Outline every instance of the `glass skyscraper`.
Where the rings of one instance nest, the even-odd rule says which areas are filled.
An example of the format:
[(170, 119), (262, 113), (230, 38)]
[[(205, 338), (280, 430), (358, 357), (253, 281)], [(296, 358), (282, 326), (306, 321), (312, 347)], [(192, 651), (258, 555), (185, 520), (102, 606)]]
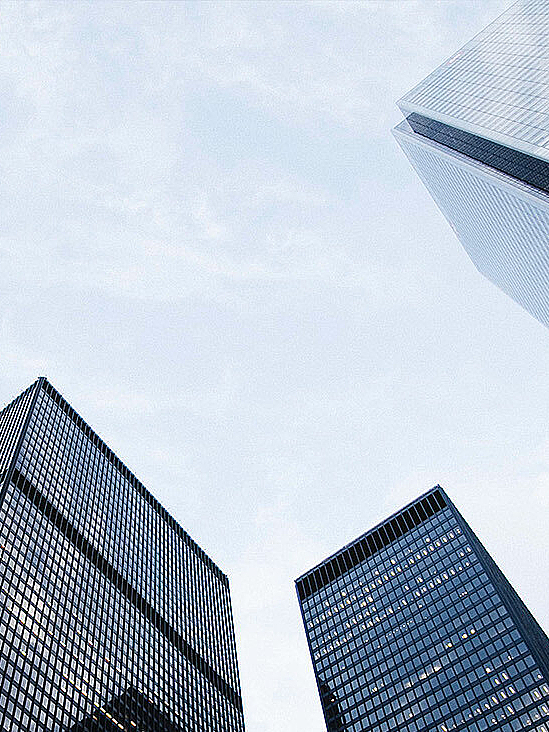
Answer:
[(244, 729), (228, 579), (211, 560), (44, 377), (39, 379), (0, 413), (0, 731), (185, 732), (239, 732)]
[(296, 587), (328, 732), (418, 732), (549, 731), (549, 640), (443, 490), (437, 486), (299, 578)]
[(543, 323), (549, 327), (549, 4), (544, 0), (520, 0), (401, 99), (399, 105), (406, 119), (395, 128), (394, 134), (410, 161), (455, 232), (478, 270)]

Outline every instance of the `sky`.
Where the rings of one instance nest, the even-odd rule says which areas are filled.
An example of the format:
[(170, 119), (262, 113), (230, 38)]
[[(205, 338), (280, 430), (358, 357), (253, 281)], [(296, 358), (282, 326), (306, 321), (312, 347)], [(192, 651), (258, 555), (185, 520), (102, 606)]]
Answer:
[(547, 525), (549, 477), (549, 332), (477, 272), (392, 137), (391, 128), (401, 119), (395, 101), (509, 5), (499, 0), (373, 0), (369, 2), (3, 3), (0, 37), (0, 402), (6, 403), (43, 373), (230, 577), (247, 732), (321, 732), (325, 730), (294, 588), (295, 578), (435, 484), (443, 486), (544, 628), (549, 631)]

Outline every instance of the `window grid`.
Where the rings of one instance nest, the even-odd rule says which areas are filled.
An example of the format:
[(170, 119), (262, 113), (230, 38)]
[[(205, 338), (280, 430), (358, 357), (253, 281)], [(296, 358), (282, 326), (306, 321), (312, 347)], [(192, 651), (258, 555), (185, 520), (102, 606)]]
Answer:
[[(490, 728), (510, 732), (526, 729), (549, 730), (549, 642), (519, 599), (509, 600), (513, 591), (439, 486), (301, 578), (296, 583), (305, 628), (327, 726), (330, 732), (361, 732), (365, 729), (405, 732), (481, 732)], [(311, 592), (304, 590), (312, 574), (336, 558), (352, 556), (351, 548), (369, 536), (425, 504), (425, 499), (434, 499), (440, 509), (348, 569)], [(543, 637), (541, 657), (532, 639)]]
[(43, 378), (0, 413), (0, 458), (5, 496), (0, 508), (0, 585), (4, 591), (0, 604), (0, 730), (11, 732), (18, 730), (139, 730), (146, 732), (206, 731), (241, 732), (243, 721), (234, 638), (227, 578)]

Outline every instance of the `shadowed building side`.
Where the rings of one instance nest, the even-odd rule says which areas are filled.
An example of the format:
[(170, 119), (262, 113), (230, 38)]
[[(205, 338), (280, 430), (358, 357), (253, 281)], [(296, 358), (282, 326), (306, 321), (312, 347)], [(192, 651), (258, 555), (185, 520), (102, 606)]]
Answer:
[(113, 700), (102, 709), (95, 712), (86, 719), (81, 721), (73, 727), (70, 732), (117, 732), (121, 731), (130, 732), (182, 732), (181, 728), (176, 727), (169, 722), (153, 703), (148, 700), (135, 689), (130, 688), (120, 697)]

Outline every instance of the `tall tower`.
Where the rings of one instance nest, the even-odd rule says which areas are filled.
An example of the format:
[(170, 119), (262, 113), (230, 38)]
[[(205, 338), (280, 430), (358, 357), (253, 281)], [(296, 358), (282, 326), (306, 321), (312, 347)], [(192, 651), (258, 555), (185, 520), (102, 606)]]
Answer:
[(240, 732), (244, 729), (228, 579), (46, 379), (40, 378), (0, 413), (0, 730), (7, 732), (35, 731), (148, 732)]
[(549, 4), (544, 0), (520, 0), (401, 99), (398, 104), (406, 119), (393, 130), (397, 140), (479, 271), (543, 323), (549, 327)]
[(549, 730), (549, 640), (443, 490), (437, 486), (296, 580), (298, 597), (328, 732), (391, 732), (464, 732), (536, 730), (542, 732)]

